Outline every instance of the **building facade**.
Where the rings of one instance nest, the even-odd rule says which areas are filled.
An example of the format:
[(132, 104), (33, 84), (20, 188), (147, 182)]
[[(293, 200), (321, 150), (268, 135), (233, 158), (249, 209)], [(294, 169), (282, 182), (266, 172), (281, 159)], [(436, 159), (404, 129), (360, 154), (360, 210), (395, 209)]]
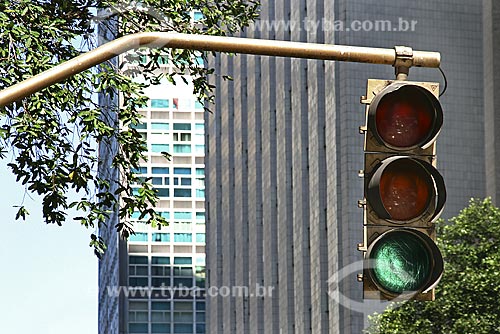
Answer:
[[(206, 114), (207, 275), (207, 286), (247, 288), (248, 293), (208, 296), (207, 332), (212, 334), (233, 333), (361, 333), (367, 317), (377, 306), (362, 300), (362, 285), (356, 279), (362, 255), (356, 248), (362, 240), (362, 212), (356, 202), (363, 197), (363, 183), (357, 173), (363, 166), (363, 138), (358, 129), (364, 122), (364, 109), (358, 98), (366, 93), (366, 79), (394, 79), (394, 69), (390, 66), (238, 55), (213, 58), (209, 66), (215, 66), (218, 73), (231, 75), (235, 81), (224, 81), (217, 77), (211, 78), (217, 87), (214, 114)], [(438, 168), (445, 178), (448, 194), (444, 217), (451, 217), (467, 204), (470, 198), (496, 194), (496, 185), (486, 185), (496, 176), (496, 117), (493, 112), (498, 104), (498, 67), (494, 61), (498, 56), (498, 5), (494, 0), (481, 3), (462, 0), (435, 1), (297, 0), (266, 0), (262, 2), (260, 21), (242, 37), (391, 48), (397, 45), (410, 46), (416, 50), (441, 51), (443, 69), (449, 85), (441, 100), (444, 111), (444, 125), (437, 142)], [(439, 82), (444, 89), (444, 81), (438, 69), (412, 68), (408, 80)], [(483, 32), (483, 17), (489, 15), (487, 31)], [(267, 294), (259, 294), (265, 287)]]
[(500, 158), (500, 133), (498, 129), (500, 125), (500, 117), (496, 111), (500, 109), (500, 64), (495, 60), (500, 58), (500, 2), (491, 0), (483, 0), (483, 12), (484, 42), (483, 46), (484, 54), (484, 98), (485, 122), (486, 174), (486, 187), (487, 195), (491, 196), (496, 206), (500, 205), (500, 171), (498, 162)]
[[(99, 333), (105, 334), (122, 333), (191, 333), (205, 333), (205, 257), (204, 128), (204, 109), (193, 94), (193, 88), (187, 77), (187, 85), (180, 81), (175, 85), (166, 82), (147, 88), (144, 93), (149, 97), (148, 106), (140, 110), (142, 122), (135, 127), (147, 141), (147, 158), (135, 172), (141, 177), (150, 178), (160, 199), (155, 209), (170, 223), (167, 227), (153, 228), (140, 219), (139, 212), (133, 212), (131, 219), (135, 233), (126, 240), (120, 240), (114, 227), (119, 220), (115, 212), (100, 233), (108, 243), (108, 249), (99, 264)], [(102, 145), (100, 156), (104, 159), (112, 156), (113, 147)], [(168, 61), (164, 61), (160, 71), (172, 71), (174, 66)], [(119, 102), (100, 97), (101, 104)], [(170, 161), (161, 152), (171, 153)], [(147, 58), (142, 56), (141, 61), (148, 62)], [(102, 169), (100, 173), (111, 173)]]

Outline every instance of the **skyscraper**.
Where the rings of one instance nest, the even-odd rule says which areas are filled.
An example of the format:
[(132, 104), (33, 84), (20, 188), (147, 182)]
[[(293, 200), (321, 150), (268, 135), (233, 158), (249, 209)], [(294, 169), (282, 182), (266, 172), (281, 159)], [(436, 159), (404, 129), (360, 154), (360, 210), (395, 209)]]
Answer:
[[(207, 260), (208, 286), (249, 287), (249, 294), (208, 297), (207, 333), (360, 333), (371, 307), (361, 300), (362, 288), (352, 267), (363, 258), (356, 245), (362, 242), (362, 212), (356, 204), (363, 196), (363, 184), (357, 173), (363, 166), (363, 139), (357, 128), (364, 123), (364, 109), (358, 98), (366, 93), (366, 79), (394, 79), (394, 69), (389, 66), (238, 55), (213, 59), (211, 63), (219, 73), (230, 75), (236, 79), (228, 83), (213, 77), (218, 90), (213, 114), (207, 115)], [(497, 177), (495, 153), (497, 149), (494, 110), (498, 103), (497, 76), (498, 39), (493, 33), (498, 25), (498, 5), (490, 0), (483, 4), (467, 1), (375, 1), (269, 0), (262, 2), (260, 22), (241, 36), (268, 39), (391, 48), (397, 45), (406, 45), (418, 50), (440, 51), (442, 55), (442, 68), (448, 79), (448, 89), (441, 99), (444, 111), (444, 124), (438, 143), (438, 168), (445, 178), (448, 194), (444, 217), (453, 216), (467, 204), (469, 198), (496, 194), (496, 185), (488, 183)], [(409, 80), (440, 82), (443, 90), (444, 82), (439, 70), (411, 68)], [(256, 294), (260, 285), (273, 292), (263, 296)], [(483, 35), (483, 16), (490, 16), (485, 22), (490, 24)], [(345, 299), (332, 298), (332, 292), (339, 292)], [(336, 274), (342, 278), (331, 285)]]
[(500, 5), (499, 1), (483, 0), (483, 28), (484, 76), (484, 86), (485, 136), (486, 180), (486, 191), (488, 196), (491, 196), (495, 204), (500, 206), (500, 173), (499, 169), (500, 149), (500, 135), (499, 131), (500, 121), (498, 114), (500, 107), (500, 66), (496, 60), (500, 57), (500, 36), (498, 32), (500, 31)]
[[(160, 199), (155, 209), (170, 223), (168, 227), (153, 228), (140, 219), (139, 212), (134, 212), (131, 219), (135, 233), (126, 240), (119, 239), (114, 227), (119, 219), (115, 212), (100, 233), (108, 243), (108, 249), (99, 265), (99, 333), (205, 333), (205, 226), (204, 187), (204, 109), (193, 94), (193, 87), (187, 77), (188, 85), (180, 80), (175, 86), (165, 81), (157, 86), (151, 86), (145, 92), (149, 98), (147, 106), (140, 111), (143, 117), (142, 122), (135, 126), (146, 140), (148, 149), (147, 158), (135, 172), (141, 177), (150, 178)], [(100, 154), (103, 159), (111, 156), (112, 147), (102, 145)], [(165, 58), (160, 70), (173, 71), (172, 63)], [(100, 97), (100, 104), (111, 103), (104, 97)], [(167, 159), (162, 152), (170, 152), (171, 160)], [(147, 58), (142, 56), (140, 61), (147, 62)]]

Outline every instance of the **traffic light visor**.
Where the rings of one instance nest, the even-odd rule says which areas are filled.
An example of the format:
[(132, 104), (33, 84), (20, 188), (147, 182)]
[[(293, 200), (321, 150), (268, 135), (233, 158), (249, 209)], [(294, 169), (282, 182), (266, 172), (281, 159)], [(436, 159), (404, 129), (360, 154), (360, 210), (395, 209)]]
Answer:
[(418, 230), (410, 229), (395, 229), (387, 232), (378, 237), (370, 246), (367, 256), (371, 264), (369, 270), (372, 279), (381, 291), (393, 296), (398, 295), (412, 293), (418, 293), (427, 291), (436, 285), (441, 277), (443, 270), (443, 261), (441, 253), (433, 241), (426, 235)]
[(438, 134), (442, 125), (443, 119), (442, 109), (438, 100), (431, 92), (420, 86), (405, 82), (395, 82), (388, 86), (378, 93), (370, 106), (368, 115), (371, 119), (370, 124), (375, 127), (374, 132), (380, 142), (391, 149), (402, 150), (408, 150), (418, 147), (425, 148), (434, 141)]

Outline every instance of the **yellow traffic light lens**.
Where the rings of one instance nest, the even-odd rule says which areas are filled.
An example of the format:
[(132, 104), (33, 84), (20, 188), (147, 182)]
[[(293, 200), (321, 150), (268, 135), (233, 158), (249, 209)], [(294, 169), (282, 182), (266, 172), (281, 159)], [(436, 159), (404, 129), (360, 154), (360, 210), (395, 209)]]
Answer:
[(399, 230), (383, 235), (374, 246), (370, 254), (370, 258), (372, 262), (371, 272), (374, 279), (378, 285), (390, 293), (401, 294), (405, 292), (418, 291), (424, 288), (429, 281), (432, 275), (432, 255), (428, 248), (425, 246), (424, 241), (415, 234)]
[(377, 106), (375, 117), (377, 132), (383, 141), (392, 146), (400, 149), (413, 147), (424, 143), (431, 137), (434, 130), (436, 115), (436, 110), (426, 94), (418, 87), (408, 85), (383, 96)]
[(389, 164), (384, 170), (380, 178), (379, 189), (382, 204), (390, 216), (391, 219), (401, 221), (414, 219), (422, 214), (429, 206), (433, 193), (434, 186), (432, 178), (422, 166), (410, 159), (399, 159)]

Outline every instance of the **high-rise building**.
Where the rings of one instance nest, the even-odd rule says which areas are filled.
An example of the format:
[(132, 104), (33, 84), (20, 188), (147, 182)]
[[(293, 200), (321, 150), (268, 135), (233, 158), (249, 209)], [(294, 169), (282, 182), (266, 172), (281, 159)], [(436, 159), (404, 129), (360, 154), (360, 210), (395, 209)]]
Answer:
[(483, 71), (484, 75), (484, 109), (485, 113), (484, 118), (486, 171), (485, 175), (486, 181), (486, 191), (488, 196), (491, 196), (495, 204), (500, 206), (500, 145), (498, 144), (500, 141), (500, 118), (497, 111), (500, 110), (500, 65), (497, 60), (500, 56), (500, 2), (492, 0), (483, 0), (483, 41), (484, 63)]
[[(358, 129), (364, 123), (365, 111), (358, 98), (366, 93), (366, 79), (394, 79), (394, 69), (388, 66), (367, 64), (237, 55), (216, 57), (210, 63), (219, 73), (232, 76), (234, 81), (213, 80), (217, 87), (214, 113), (206, 115), (207, 173), (207, 284), (211, 287), (236, 287), (245, 293), (224, 295), (214, 294), (207, 297), (207, 332), (212, 334), (235, 333), (361, 333), (368, 315), (375, 308), (362, 300), (362, 285), (356, 279), (362, 255), (357, 249), (357, 244), (363, 242), (362, 229), (363, 215), (357, 204), (363, 196), (363, 183), (357, 173), (363, 166), (363, 138)], [(448, 194), (444, 217), (450, 217), (466, 206), (469, 198), (498, 194), (496, 168), (498, 143), (496, 107), (500, 106), (498, 85), (499, 71), (495, 60), (500, 56), (498, 39), (499, 7), (497, 1), (485, 0), (484, 4), (463, 0), (430, 1), (302, 0), (263, 0), (260, 21), (241, 36), (247, 37), (308, 42), (391, 48), (397, 45), (410, 46), (416, 50), (441, 51), (443, 72), (447, 75), (448, 87), (441, 100), (444, 111), (444, 125), (438, 141), (438, 168), (445, 178)], [(444, 89), (444, 81), (438, 69), (411, 68), (409, 80), (439, 82)]]
[[(165, 81), (160, 85), (148, 87), (145, 92), (149, 99), (146, 107), (140, 110), (143, 117), (142, 122), (135, 127), (147, 141), (147, 160), (142, 162), (136, 173), (141, 177), (150, 178), (160, 199), (155, 209), (170, 223), (167, 227), (153, 228), (140, 219), (139, 212), (134, 212), (131, 219), (135, 233), (126, 240), (119, 239), (115, 227), (119, 218), (115, 212), (100, 233), (108, 243), (108, 249), (99, 264), (99, 333), (105, 334), (120, 333), (205, 333), (205, 259), (204, 152), (204, 107), (193, 94), (193, 88), (187, 76), (188, 85), (179, 80), (175, 86)], [(104, 145), (100, 148), (100, 155), (104, 160), (113, 156), (112, 151), (117, 148)], [(166, 59), (161, 66), (161, 71), (173, 71), (173, 65)], [(120, 100), (110, 101), (101, 95), (100, 102), (103, 106)], [(169, 161), (162, 152), (167, 152), (172, 155)], [(114, 171), (100, 170), (101, 173), (118, 173)], [(148, 62), (144, 55), (140, 61)]]

